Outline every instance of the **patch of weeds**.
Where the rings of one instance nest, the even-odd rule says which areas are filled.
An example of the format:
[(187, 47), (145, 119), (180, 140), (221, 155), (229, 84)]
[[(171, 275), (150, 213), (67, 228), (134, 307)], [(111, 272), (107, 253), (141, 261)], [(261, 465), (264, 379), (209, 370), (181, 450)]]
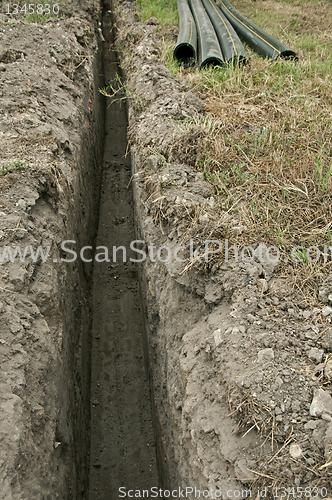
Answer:
[(19, 160), (20, 161), (14, 161), (12, 165), (2, 165), (1, 169), (0, 170), (0, 175), (3, 176), (9, 173), (16, 171), (20, 171), (25, 170), (32, 167), (30, 166), (32, 165), (24, 165), (24, 163), (23, 162)]
[(158, 164), (162, 166), (162, 168), (165, 168), (167, 165), (167, 161), (164, 155), (163, 155), (157, 151), (153, 150), (154, 149), (149, 148), (149, 154), (158, 157)]
[(221, 193), (226, 190), (229, 183), (228, 175), (223, 166), (211, 157), (209, 152), (204, 159), (200, 158), (197, 163), (196, 168), (203, 173), (204, 179), (210, 183), (214, 187), (216, 194)]
[(330, 162), (329, 166), (325, 167), (321, 159), (321, 155), (318, 155), (316, 161), (316, 171), (315, 175), (316, 179), (316, 183), (318, 187), (321, 191), (326, 191), (328, 188), (328, 184), (331, 177), (332, 163), (332, 159)]
[(117, 73), (114, 79), (109, 83), (107, 87), (99, 88), (99, 92), (106, 97), (111, 99), (109, 106), (115, 103), (119, 103), (120, 104), (129, 98), (132, 99), (134, 105), (136, 110), (141, 109), (141, 102), (137, 95), (133, 94), (130, 90), (128, 86), (124, 83), (120, 75)]
[(232, 179), (235, 186), (239, 186), (244, 184), (254, 176), (251, 173), (246, 170), (246, 163), (235, 163), (230, 166), (230, 171), (233, 179)]

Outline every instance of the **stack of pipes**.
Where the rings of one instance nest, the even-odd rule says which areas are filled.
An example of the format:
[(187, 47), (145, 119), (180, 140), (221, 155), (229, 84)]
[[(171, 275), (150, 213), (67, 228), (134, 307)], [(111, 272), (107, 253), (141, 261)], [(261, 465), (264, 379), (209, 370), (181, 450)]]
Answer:
[(246, 63), (247, 55), (240, 38), (259, 54), (272, 59), (280, 57), (297, 59), (296, 53), (274, 38), (237, 11), (227, 0), (177, 0), (180, 25), (179, 37), (174, 52), (174, 58), (182, 65), (186, 67), (194, 65), (198, 57), (200, 68), (209, 65), (224, 65), (232, 62), (237, 64)]

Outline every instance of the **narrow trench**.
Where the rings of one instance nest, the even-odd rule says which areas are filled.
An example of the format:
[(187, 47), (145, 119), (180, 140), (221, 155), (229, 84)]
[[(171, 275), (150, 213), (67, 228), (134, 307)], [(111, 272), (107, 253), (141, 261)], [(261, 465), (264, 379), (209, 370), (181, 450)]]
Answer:
[[(156, 443), (153, 425), (148, 375), (145, 370), (141, 308), (137, 270), (127, 255), (127, 262), (123, 262), (121, 249), (117, 253), (117, 261), (113, 262), (111, 249), (115, 246), (129, 249), (130, 242), (135, 239), (134, 222), (134, 208), (132, 191), (129, 187), (131, 176), (130, 155), (126, 155), (127, 149), (127, 117), (125, 107), (121, 101), (110, 106), (108, 101), (106, 112), (103, 172), (99, 225), (96, 246), (108, 247), (110, 262), (95, 262), (93, 277), (93, 321), (91, 355), (91, 436), (89, 486), (89, 500), (111, 500), (119, 497), (119, 488), (144, 490), (159, 486), (156, 452)], [(104, 1), (103, 12), (103, 33), (105, 40), (103, 48), (105, 83), (115, 80), (119, 71), (116, 54), (113, 48), (111, 5)]]

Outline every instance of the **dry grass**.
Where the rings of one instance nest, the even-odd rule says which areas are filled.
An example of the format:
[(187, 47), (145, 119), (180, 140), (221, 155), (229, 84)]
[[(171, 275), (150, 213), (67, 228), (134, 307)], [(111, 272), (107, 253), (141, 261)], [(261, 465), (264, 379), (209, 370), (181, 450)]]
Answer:
[[(206, 116), (196, 123), (188, 123), (196, 135), (201, 131), (205, 135), (196, 154), (189, 155), (183, 144), (189, 142), (185, 132), (181, 150), (186, 150), (185, 162), (196, 166), (214, 187), (222, 208), (226, 211), (232, 207), (240, 221), (247, 229), (243, 234), (235, 238), (232, 243), (241, 246), (263, 243), (277, 246), (281, 254), (279, 273), (292, 279), (295, 287), (300, 287), (305, 295), (315, 299), (318, 284), (331, 272), (331, 257), (325, 264), (322, 254), (317, 263), (310, 263), (304, 251), (297, 254), (303, 263), (290, 262), (291, 251), (295, 246), (318, 247), (322, 253), (325, 246), (332, 246), (332, 133), (332, 50), (332, 4), (328, 1), (271, 0), (251, 2), (236, 0), (232, 3), (255, 22), (296, 50), (299, 56), (299, 62), (279, 60), (273, 62), (262, 59), (247, 48), (251, 63), (244, 68), (184, 69), (177, 68), (171, 60), (171, 45), (164, 45), (164, 58), (180, 79), (185, 80), (197, 95), (205, 94)], [(315, 258), (315, 251), (309, 253), (309, 260)]]

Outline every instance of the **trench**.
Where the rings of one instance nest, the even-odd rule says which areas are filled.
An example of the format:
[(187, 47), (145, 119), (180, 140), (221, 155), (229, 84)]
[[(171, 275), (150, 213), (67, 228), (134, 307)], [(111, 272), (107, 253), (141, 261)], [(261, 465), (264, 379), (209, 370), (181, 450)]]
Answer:
[[(159, 486), (156, 426), (153, 418), (150, 381), (144, 333), (144, 325), (138, 275), (135, 263), (123, 258), (123, 249), (118, 249), (115, 260), (112, 254), (113, 247), (124, 247), (128, 252), (131, 241), (135, 240), (134, 204), (131, 186), (131, 160), (127, 150), (127, 115), (125, 106), (118, 94), (119, 101), (110, 105), (106, 101), (104, 155), (99, 220), (96, 247), (108, 247), (110, 262), (95, 262), (93, 273), (93, 316), (91, 354), (91, 419), (90, 432), (91, 436), (89, 478), (89, 500), (119, 498), (119, 488), (141, 490)], [(112, 6), (108, 1), (103, 4), (103, 58), (105, 83), (115, 80), (120, 71), (113, 41), (113, 17), (110, 13)]]

